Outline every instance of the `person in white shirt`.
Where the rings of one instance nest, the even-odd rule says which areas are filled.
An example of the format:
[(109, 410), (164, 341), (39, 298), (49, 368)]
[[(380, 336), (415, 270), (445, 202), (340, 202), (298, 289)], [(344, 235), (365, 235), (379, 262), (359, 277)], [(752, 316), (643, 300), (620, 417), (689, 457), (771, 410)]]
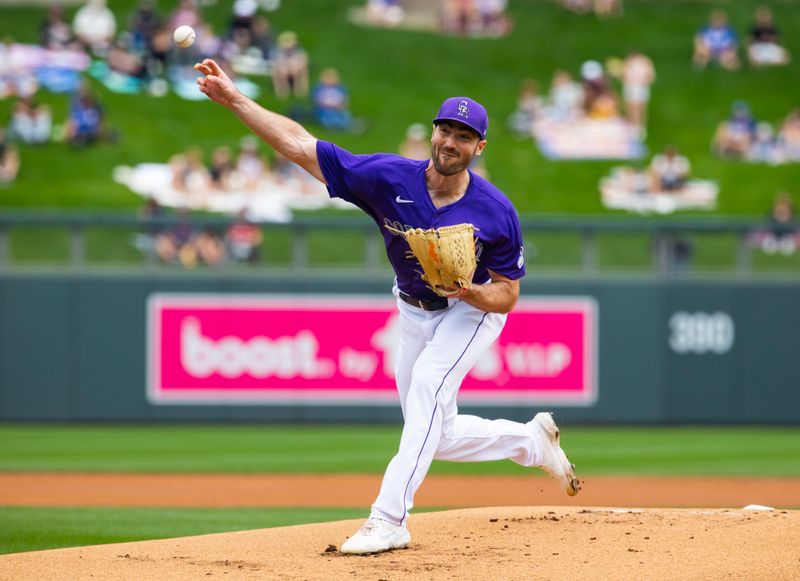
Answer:
[(77, 11), (72, 24), (74, 33), (79, 41), (94, 54), (104, 55), (114, 38), (116, 31), (116, 21), (113, 13), (106, 5), (106, 0), (87, 0), (86, 4)]

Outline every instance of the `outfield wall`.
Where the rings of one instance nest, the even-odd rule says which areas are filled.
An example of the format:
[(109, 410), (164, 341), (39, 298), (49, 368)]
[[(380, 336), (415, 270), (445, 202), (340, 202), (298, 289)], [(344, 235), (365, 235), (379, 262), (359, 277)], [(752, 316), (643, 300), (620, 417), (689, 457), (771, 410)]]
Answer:
[[(392, 390), (384, 346), (394, 307), (386, 280), (231, 276), (159, 275), (62, 275), (6, 274), (0, 276), (0, 421), (124, 421), (387, 422), (401, 419)], [(800, 423), (800, 283), (669, 280), (537, 280), (524, 281), (520, 313), (512, 314), (493, 360), (487, 360), (464, 383), (461, 411), (527, 421), (536, 409), (554, 409), (564, 421), (590, 423)], [(219, 366), (206, 366), (211, 349)], [(251, 358), (236, 355), (247, 346)], [(334, 343), (338, 357), (326, 355)]]

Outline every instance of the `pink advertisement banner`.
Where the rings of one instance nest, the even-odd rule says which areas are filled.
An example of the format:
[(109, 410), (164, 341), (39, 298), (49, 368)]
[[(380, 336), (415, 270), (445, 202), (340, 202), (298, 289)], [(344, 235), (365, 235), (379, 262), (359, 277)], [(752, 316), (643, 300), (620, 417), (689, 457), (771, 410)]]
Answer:
[[(392, 298), (317, 296), (312, 298), (245, 295), (151, 294), (148, 306), (148, 398), (155, 403), (253, 403), (257, 404), (282, 403), (395, 403), (394, 358), (398, 337), (397, 308)], [(595, 300), (585, 297), (520, 299), (497, 342), (487, 351), (466, 377), (459, 392), (459, 402), (480, 404), (539, 403), (590, 405), (596, 401), (597, 317)]]

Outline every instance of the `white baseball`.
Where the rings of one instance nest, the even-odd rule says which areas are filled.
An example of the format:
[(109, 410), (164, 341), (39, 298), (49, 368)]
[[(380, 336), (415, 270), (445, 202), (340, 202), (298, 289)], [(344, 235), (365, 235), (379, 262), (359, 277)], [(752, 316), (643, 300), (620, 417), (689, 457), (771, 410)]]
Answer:
[(195, 30), (191, 27), (187, 25), (182, 25), (175, 29), (173, 36), (176, 45), (182, 48), (188, 48), (194, 43), (196, 36)]

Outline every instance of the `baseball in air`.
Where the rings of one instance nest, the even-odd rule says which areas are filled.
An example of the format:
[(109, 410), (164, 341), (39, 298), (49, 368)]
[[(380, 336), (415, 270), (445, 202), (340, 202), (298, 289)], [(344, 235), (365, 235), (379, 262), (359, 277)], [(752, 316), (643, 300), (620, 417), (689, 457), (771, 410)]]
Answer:
[(182, 25), (175, 29), (173, 36), (175, 44), (182, 48), (188, 48), (194, 43), (196, 36), (195, 30), (191, 27), (187, 25)]

